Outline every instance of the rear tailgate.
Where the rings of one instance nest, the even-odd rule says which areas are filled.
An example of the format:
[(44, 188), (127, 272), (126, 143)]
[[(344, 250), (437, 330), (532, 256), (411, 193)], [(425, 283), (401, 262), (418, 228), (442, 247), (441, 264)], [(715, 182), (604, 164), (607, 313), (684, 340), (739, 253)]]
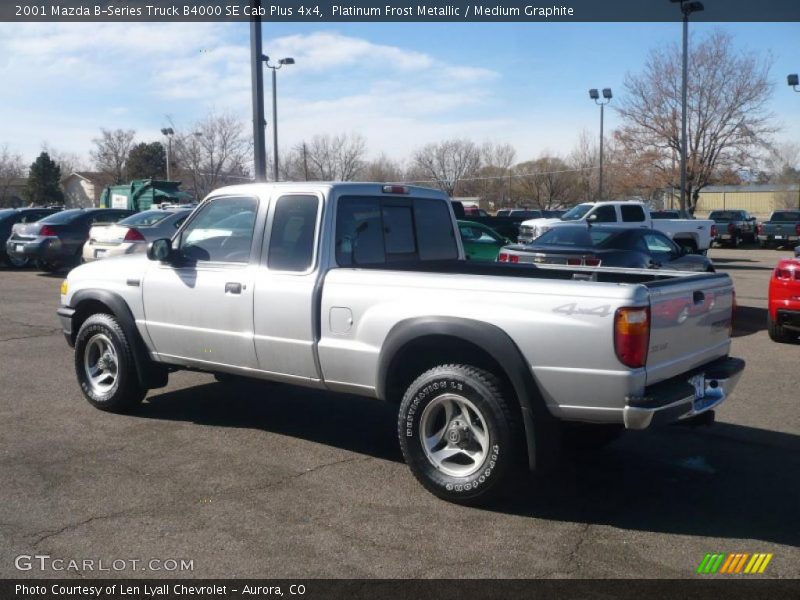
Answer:
[(119, 245), (123, 240), (129, 228), (124, 226), (114, 225), (96, 225), (90, 228), (89, 238), (91, 241), (105, 245)]
[[(22, 240), (30, 240), (34, 239), (38, 236), (42, 226), (41, 224), (35, 222), (26, 224), (20, 223), (15, 224), (12, 228), (12, 234), (9, 239)], [(51, 229), (56, 230), (57, 227), (50, 225)]]
[(733, 284), (729, 276), (724, 274), (704, 274), (677, 278), (667, 281), (650, 284), (651, 329), (647, 365), (647, 386), (683, 373), (717, 358), (728, 354), (730, 346), (730, 331), (734, 298)]

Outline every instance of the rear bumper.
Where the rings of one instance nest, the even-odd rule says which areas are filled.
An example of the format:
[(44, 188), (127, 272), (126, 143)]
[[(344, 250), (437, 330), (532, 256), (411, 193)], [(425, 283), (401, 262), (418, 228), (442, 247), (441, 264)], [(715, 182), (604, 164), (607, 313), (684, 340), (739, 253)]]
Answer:
[(800, 331), (800, 311), (796, 310), (779, 309), (775, 312), (777, 319), (777, 325), (781, 326), (794, 331)]
[[(728, 397), (735, 387), (745, 367), (745, 361), (739, 358), (723, 357), (680, 375), (645, 388), (643, 396), (627, 396), (623, 416), (626, 429), (646, 429), (652, 426), (663, 425), (702, 414), (720, 405)], [(696, 399), (694, 386), (689, 382), (689, 378), (700, 374), (705, 374), (705, 391), (703, 397)]]
[(147, 243), (125, 242), (114, 245), (88, 242), (83, 245), (82, 255), (84, 262), (89, 262), (100, 259), (127, 255), (137, 252), (145, 252)]
[(59, 239), (54, 237), (49, 237), (45, 238), (38, 238), (31, 240), (17, 240), (9, 239), (6, 243), (6, 252), (9, 256), (21, 258), (29, 258), (50, 259), (63, 258), (64, 250), (63, 246)]
[(800, 241), (800, 237), (795, 234), (789, 235), (760, 234), (757, 237), (760, 242), (773, 243), (795, 243)]

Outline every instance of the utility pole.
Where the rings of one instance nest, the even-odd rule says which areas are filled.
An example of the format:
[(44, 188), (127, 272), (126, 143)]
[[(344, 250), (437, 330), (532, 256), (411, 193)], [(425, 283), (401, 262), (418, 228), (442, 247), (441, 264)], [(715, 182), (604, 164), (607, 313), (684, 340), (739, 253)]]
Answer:
[(260, 12), (261, 8), (261, 0), (250, 0), (253, 10), (250, 25), (252, 105), (253, 119), (254, 165), (254, 178), (256, 182), (266, 182), (266, 154), (264, 106), (262, 56), (262, 38)]

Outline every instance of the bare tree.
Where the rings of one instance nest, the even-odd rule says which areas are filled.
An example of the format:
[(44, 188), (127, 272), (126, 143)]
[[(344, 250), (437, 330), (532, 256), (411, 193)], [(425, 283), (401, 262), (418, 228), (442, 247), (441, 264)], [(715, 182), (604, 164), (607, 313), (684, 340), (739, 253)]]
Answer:
[(91, 156), (97, 170), (108, 174), (115, 183), (122, 183), (125, 179), (125, 164), (132, 146), (135, 134), (135, 130), (124, 130), (120, 129), (112, 130), (101, 129), (101, 136), (93, 140), (95, 147), (91, 152)]
[(360, 174), (360, 179), (364, 181), (377, 182), (402, 182), (404, 177), (404, 171), (402, 166), (399, 162), (392, 159), (383, 154), (366, 163)]
[(328, 135), (316, 135), (309, 141), (303, 141), (293, 149), (292, 156), (295, 171), (299, 171), (303, 175), (299, 179), (330, 181), (350, 181), (357, 178), (365, 166), (364, 156), (366, 151), (366, 140), (359, 134), (348, 134)]
[(480, 164), (475, 173), (475, 180), (462, 184), (463, 195), (478, 196), (487, 203), (486, 208), (494, 208), (502, 206), (509, 206), (512, 198), (512, 188), (511, 167), (514, 163), (516, 156), (516, 150), (509, 144), (494, 144), (488, 141), (480, 146)]
[(6, 197), (8, 196), (10, 187), (15, 180), (23, 177), (25, 172), (25, 166), (21, 155), (13, 153), (8, 149), (7, 145), (3, 145), (0, 149), (0, 206), (4, 205), (11, 199)]
[(465, 139), (452, 139), (437, 143), (428, 144), (414, 152), (412, 160), (415, 166), (427, 177), (450, 196), (452, 197), (461, 180), (475, 174), (481, 163), (481, 155), (479, 147), (472, 141)]
[[(769, 76), (771, 61), (752, 54), (736, 51), (730, 33), (716, 31), (692, 47), (690, 56), (688, 88), (688, 148), (686, 194), (689, 210), (694, 211), (698, 191), (710, 183), (719, 170), (739, 168), (753, 164), (756, 155), (774, 131), (767, 105), (773, 88)], [(678, 174), (674, 166), (680, 159), (681, 54), (676, 44), (668, 48), (652, 50), (641, 74), (625, 76), (625, 95), (616, 108), (624, 124), (615, 134), (626, 155), (632, 158), (632, 169), (642, 168), (640, 158), (650, 164), (655, 171), (661, 174), (661, 185), (678, 187)]]
[(514, 193), (517, 203), (526, 206), (532, 206), (539, 209), (550, 209), (558, 207), (569, 206), (575, 203), (578, 179), (575, 172), (562, 158), (546, 155), (534, 160), (521, 163), (513, 167), (514, 179)]
[(52, 160), (55, 161), (61, 170), (62, 178), (66, 177), (75, 172), (88, 170), (84, 158), (75, 153), (59, 150), (47, 143), (42, 144), (42, 151), (48, 153)]
[(252, 181), (249, 168), (252, 157), (252, 141), (243, 122), (232, 114), (211, 114), (184, 132), (173, 127), (176, 131), (173, 144), (174, 161), (177, 167), (178, 176), (183, 180), (188, 180), (196, 197), (200, 199), (216, 188), (221, 186)]

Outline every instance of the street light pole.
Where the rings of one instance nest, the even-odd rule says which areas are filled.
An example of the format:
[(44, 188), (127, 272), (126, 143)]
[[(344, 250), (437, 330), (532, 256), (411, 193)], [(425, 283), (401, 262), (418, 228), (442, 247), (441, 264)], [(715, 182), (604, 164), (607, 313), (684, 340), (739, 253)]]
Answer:
[(604, 155), (604, 106), (610, 102), (613, 96), (610, 88), (603, 88), (602, 95), (606, 102), (601, 101), (599, 91), (593, 88), (589, 90), (590, 98), (594, 100), (600, 107), (600, 124), (599, 169), (599, 176), (598, 197), (599, 201), (603, 199), (603, 177)]
[(262, 47), (262, 37), (260, 13), (261, 7), (261, 0), (252, 0), (253, 16), (250, 21), (251, 63), (251, 79), (253, 126), (254, 156), (254, 178), (256, 182), (266, 182), (266, 160), (264, 107), (263, 88), (263, 71), (261, 67)]
[(789, 86), (793, 88), (795, 92), (800, 92), (798, 88), (800, 85), (800, 77), (796, 74), (791, 74), (787, 76), (787, 82)]
[(174, 134), (174, 130), (171, 128), (162, 128), (161, 133), (167, 138), (166, 163), (166, 177), (169, 182), (171, 180), (170, 173), (171, 151), (171, 139)]
[(688, 61), (688, 29), (689, 15), (694, 12), (704, 11), (704, 5), (699, 1), (669, 0), (674, 3), (679, 3), (683, 16), (682, 51), (681, 119), (681, 149), (680, 172), (680, 207), (682, 212), (686, 211), (687, 197), (686, 193), (687, 173), (687, 115)]
[(269, 56), (263, 55), (262, 59), (267, 67), (271, 69), (272, 73), (272, 101), (273, 123), (273, 178), (275, 182), (279, 181), (278, 137), (277, 116), (277, 78), (276, 73), (282, 66), (287, 65), (295, 64), (294, 59), (290, 57), (279, 59), (276, 65), (271, 64)]

